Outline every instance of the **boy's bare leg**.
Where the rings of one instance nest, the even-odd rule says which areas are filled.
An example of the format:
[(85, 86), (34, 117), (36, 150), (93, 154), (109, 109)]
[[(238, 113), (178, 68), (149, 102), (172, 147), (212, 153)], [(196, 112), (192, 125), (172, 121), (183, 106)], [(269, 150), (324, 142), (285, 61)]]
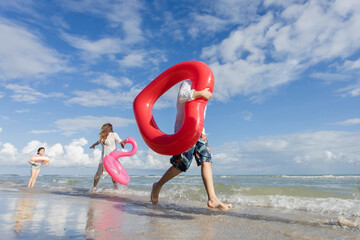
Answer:
[(230, 204), (225, 204), (222, 202), (216, 197), (214, 188), (212, 171), (211, 164), (213, 163), (207, 162), (202, 162), (201, 171), (202, 177), (206, 191), (208, 195), (208, 207), (213, 208), (218, 208), (223, 210), (227, 210), (231, 208), (233, 206)]
[(153, 204), (157, 204), (158, 202), (159, 194), (162, 187), (165, 183), (169, 181), (176, 176), (181, 173), (181, 171), (172, 166), (171, 166), (158, 182), (155, 182), (152, 187), (151, 195), (150, 197)]

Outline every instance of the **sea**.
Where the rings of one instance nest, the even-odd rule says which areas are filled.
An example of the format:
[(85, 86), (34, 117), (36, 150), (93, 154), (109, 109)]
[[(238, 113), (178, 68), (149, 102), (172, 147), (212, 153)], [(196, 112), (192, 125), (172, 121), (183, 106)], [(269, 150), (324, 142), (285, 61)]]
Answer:
[[(233, 208), (251, 207), (284, 210), (292, 210), (356, 218), (360, 217), (360, 175), (240, 175), (220, 175), (214, 177), (214, 184), (217, 197), (224, 202), (232, 204)], [(172, 204), (186, 204), (190, 206), (203, 206), (207, 201), (207, 197), (201, 176), (180, 175), (166, 183), (160, 194), (160, 202)], [(36, 191), (49, 192), (61, 192), (78, 196), (86, 196), (92, 192), (93, 176), (84, 176), (40, 175), (35, 185)], [(102, 194), (112, 194), (127, 198), (148, 201), (153, 183), (159, 180), (161, 176), (153, 175), (130, 176), (130, 182), (127, 186), (121, 185), (115, 190), (109, 177), (102, 177), (95, 193)], [(2, 174), (0, 178), (0, 190), (13, 191), (19, 191), (26, 188), (29, 176), (22, 176), (14, 174)]]

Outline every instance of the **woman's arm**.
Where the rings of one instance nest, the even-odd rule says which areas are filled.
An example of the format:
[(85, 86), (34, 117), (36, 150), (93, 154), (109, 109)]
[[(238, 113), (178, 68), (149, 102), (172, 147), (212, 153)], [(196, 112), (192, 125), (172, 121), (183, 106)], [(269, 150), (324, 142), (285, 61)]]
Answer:
[(120, 144), (123, 149), (125, 145), (124, 141), (122, 141), (120, 137), (119, 137), (117, 133), (113, 134), (115, 135), (114, 139), (116, 139), (114, 140)]
[(97, 142), (93, 144), (90, 148), (90, 149), (94, 148), (95, 150), (95, 146), (97, 146), (100, 142), (98, 140)]

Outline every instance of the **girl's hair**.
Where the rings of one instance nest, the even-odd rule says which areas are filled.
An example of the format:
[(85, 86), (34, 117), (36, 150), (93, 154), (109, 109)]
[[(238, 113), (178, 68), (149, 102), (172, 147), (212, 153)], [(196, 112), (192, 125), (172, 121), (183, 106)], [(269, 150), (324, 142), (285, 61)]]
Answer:
[(38, 155), (40, 151), (40, 150), (44, 149), (45, 151), (45, 148), (44, 147), (40, 147), (37, 151)]
[(99, 134), (100, 138), (100, 142), (104, 144), (105, 144), (105, 141), (110, 132), (113, 132), (113, 128), (111, 124), (109, 123), (107, 123), (102, 126), (101, 131)]

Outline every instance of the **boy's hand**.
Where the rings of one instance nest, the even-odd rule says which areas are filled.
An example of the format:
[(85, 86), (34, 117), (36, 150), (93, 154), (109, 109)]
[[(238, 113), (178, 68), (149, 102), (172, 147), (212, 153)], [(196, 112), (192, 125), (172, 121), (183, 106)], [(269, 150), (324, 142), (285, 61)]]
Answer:
[(212, 98), (212, 93), (210, 92), (210, 88), (206, 88), (201, 91), (199, 92), (201, 92), (201, 96), (206, 99), (208, 100)]

